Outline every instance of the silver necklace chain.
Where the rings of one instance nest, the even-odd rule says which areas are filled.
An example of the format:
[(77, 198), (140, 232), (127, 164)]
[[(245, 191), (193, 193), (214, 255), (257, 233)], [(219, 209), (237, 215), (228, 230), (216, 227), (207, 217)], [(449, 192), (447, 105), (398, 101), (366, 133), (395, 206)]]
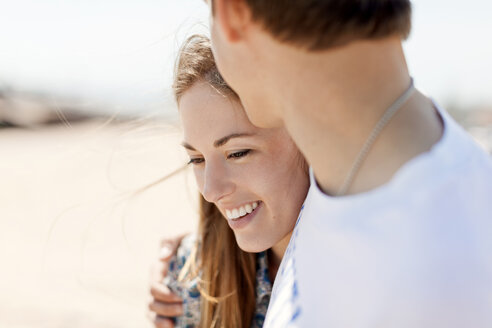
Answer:
[(346, 194), (362, 164), (367, 155), (375, 141), (383, 129), (394, 115), (410, 97), (415, 89), (413, 79), (411, 79), (409, 87), (406, 90), (385, 112), (379, 120), (369, 136), (365, 142), (352, 165), (352, 166), (336, 196), (341, 196)]

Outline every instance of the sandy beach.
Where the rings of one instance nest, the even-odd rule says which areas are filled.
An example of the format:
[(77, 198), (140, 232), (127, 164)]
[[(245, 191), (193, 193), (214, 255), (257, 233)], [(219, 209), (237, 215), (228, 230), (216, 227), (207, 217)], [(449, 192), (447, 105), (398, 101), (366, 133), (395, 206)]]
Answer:
[(101, 121), (65, 125), (56, 125), (33, 129), (0, 128), (0, 266), (0, 328), (150, 327), (147, 317), (149, 266), (157, 257), (159, 239), (192, 230), (196, 222), (196, 192), (192, 176), (185, 171), (140, 194), (134, 194), (140, 187), (153, 182), (182, 166), (187, 157), (179, 148), (181, 137), (178, 127), (168, 124), (137, 122), (107, 124)]

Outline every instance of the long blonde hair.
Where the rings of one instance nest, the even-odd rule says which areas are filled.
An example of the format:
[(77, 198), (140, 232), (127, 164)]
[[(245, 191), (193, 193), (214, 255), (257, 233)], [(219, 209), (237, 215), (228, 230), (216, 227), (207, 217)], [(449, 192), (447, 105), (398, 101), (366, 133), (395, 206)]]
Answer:
[[(201, 312), (200, 327), (206, 328), (213, 327), (232, 327), (245, 328), (250, 327), (255, 310), (256, 254), (245, 252), (239, 248), (232, 231), (216, 206), (208, 202), (200, 195), (200, 217), (197, 244), (180, 275), (181, 279), (190, 279), (199, 278), (198, 288), (201, 294)], [(182, 95), (196, 83), (201, 82), (207, 83), (225, 96), (238, 100), (236, 93), (226, 84), (217, 69), (213, 56), (209, 39), (200, 35), (193, 35), (187, 39), (180, 51), (176, 66), (173, 87), (175, 97), (178, 104)]]

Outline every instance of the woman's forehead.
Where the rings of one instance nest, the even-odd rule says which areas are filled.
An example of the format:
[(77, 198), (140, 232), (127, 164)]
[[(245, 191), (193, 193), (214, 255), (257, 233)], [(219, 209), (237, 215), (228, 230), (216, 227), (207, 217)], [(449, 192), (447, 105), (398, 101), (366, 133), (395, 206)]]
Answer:
[(179, 110), (185, 134), (190, 135), (201, 134), (205, 133), (216, 136), (227, 133), (262, 133), (260, 129), (251, 124), (238, 100), (221, 94), (207, 84), (201, 83), (194, 86), (184, 93), (179, 103)]

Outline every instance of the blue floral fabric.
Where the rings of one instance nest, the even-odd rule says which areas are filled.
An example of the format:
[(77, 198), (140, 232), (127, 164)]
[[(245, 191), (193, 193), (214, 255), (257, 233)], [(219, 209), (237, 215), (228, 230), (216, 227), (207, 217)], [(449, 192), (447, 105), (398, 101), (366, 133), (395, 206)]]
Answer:
[[(164, 281), (169, 288), (183, 299), (183, 306), (184, 314), (176, 319), (175, 328), (189, 328), (198, 327), (200, 319), (200, 307), (201, 297), (197, 287), (198, 279), (187, 281), (178, 281), (179, 274), (191, 252), (196, 240), (196, 236), (190, 235), (183, 239), (177, 253), (170, 261), (168, 274)], [(268, 262), (266, 252), (257, 253), (256, 278), (256, 310), (252, 321), (251, 328), (262, 328), (269, 303), (272, 287), (268, 273)]]

